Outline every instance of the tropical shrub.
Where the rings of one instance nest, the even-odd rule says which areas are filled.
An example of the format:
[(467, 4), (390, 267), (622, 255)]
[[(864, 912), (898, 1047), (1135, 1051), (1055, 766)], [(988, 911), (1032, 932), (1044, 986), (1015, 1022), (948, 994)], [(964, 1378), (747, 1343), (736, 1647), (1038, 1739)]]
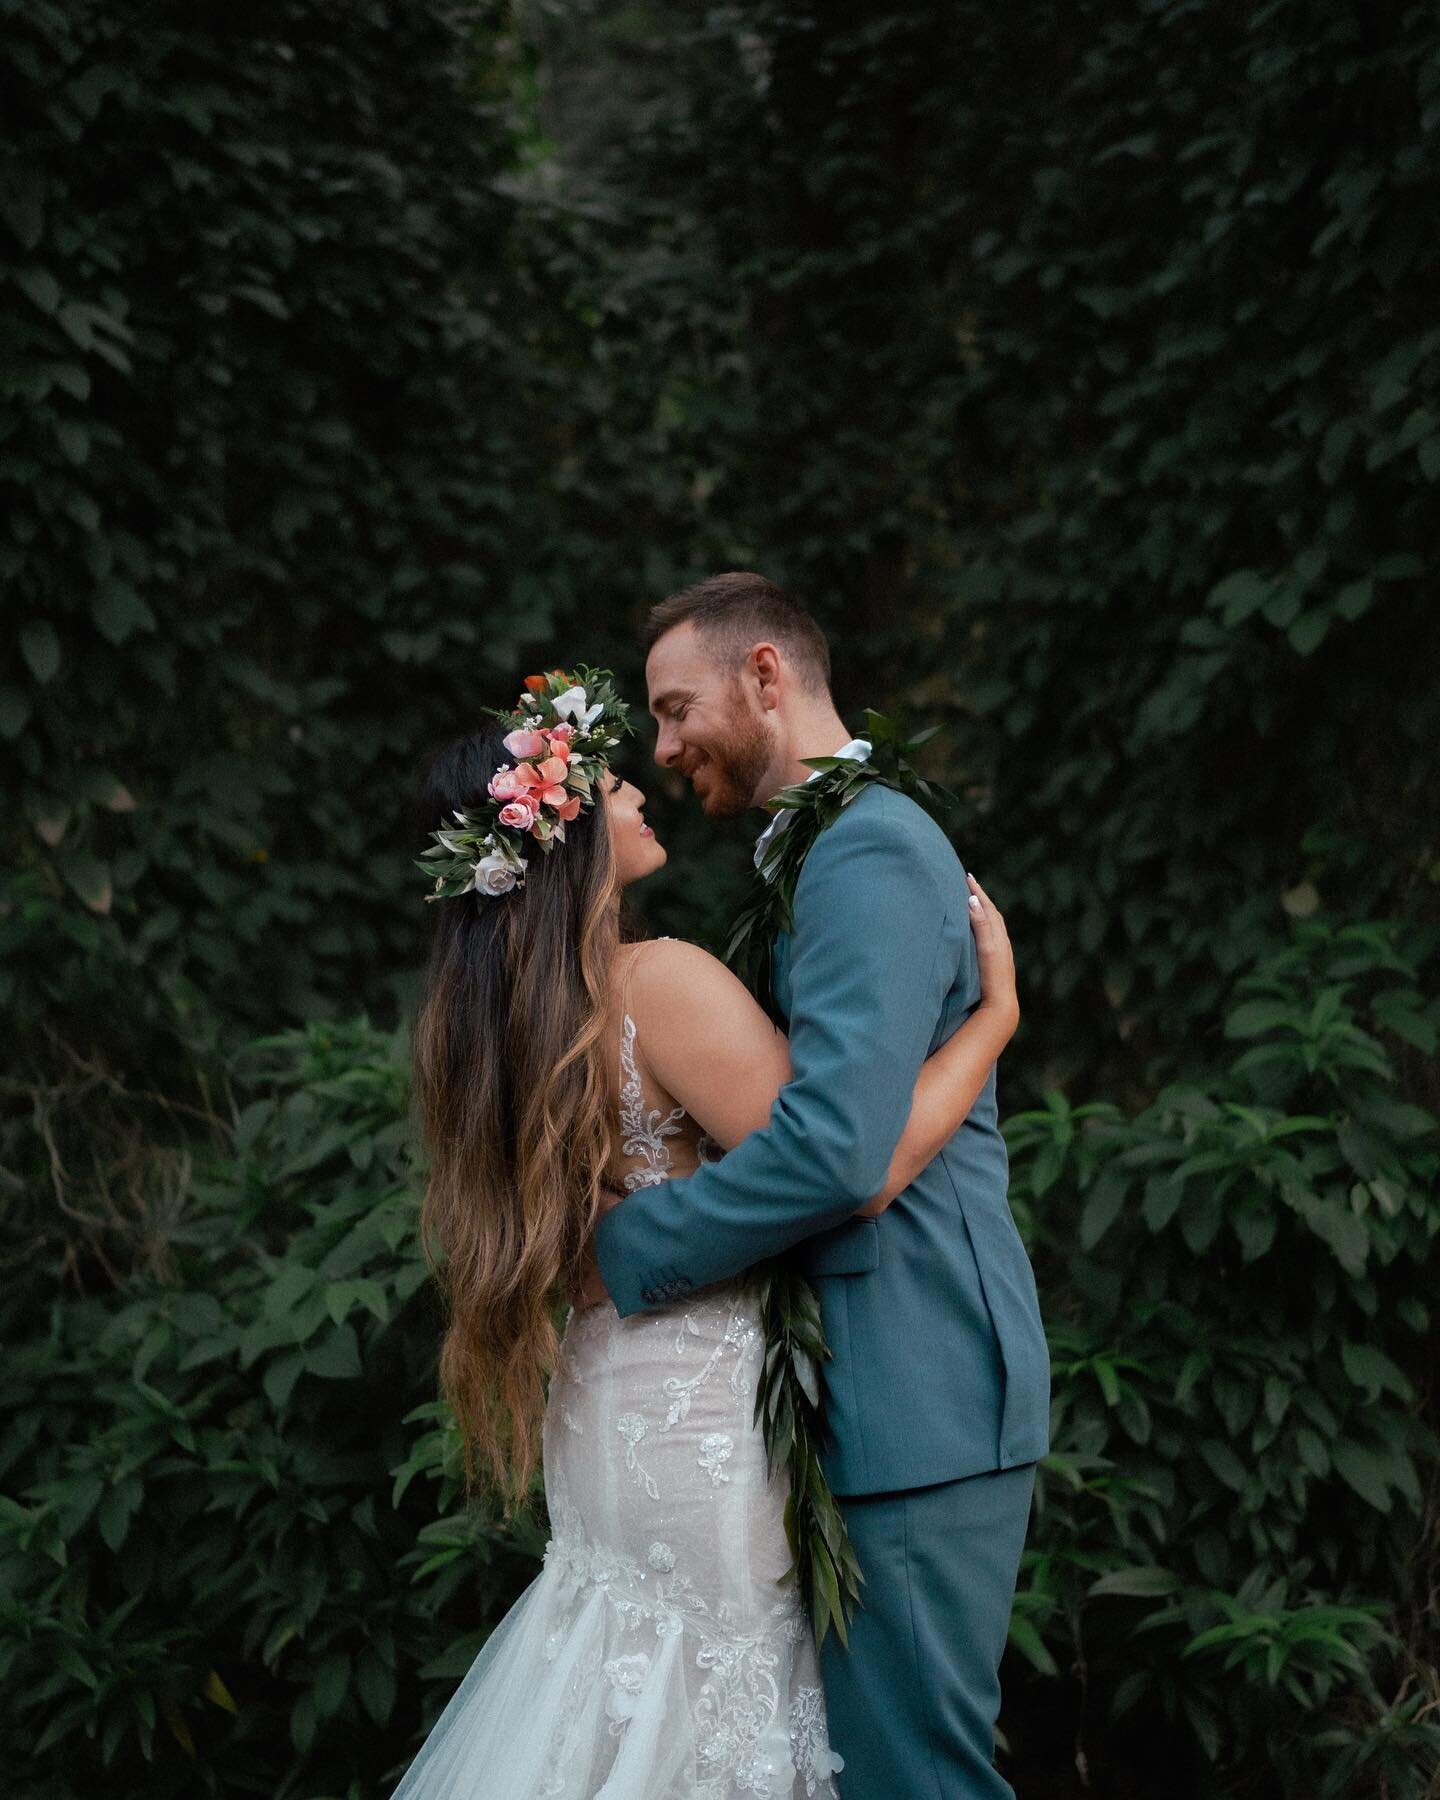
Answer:
[(45, 1330), (12, 1347), (0, 1379), (0, 1407), (8, 1422), (0, 1468), (0, 1665), (9, 1701), (0, 1731), (11, 1790), (19, 1794), (371, 1794), (377, 1791), (526, 1579), (543, 1538), (543, 1512), (505, 1524), (459, 1501), (458, 1438), (434, 1396), (439, 1326), (415, 1232), (419, 1181), (408, 1108), (405, 1042), (362, 1021), (256, 1040), (236, 1075), (250, 1090), (234, 1121), (230, 1154), (208, 1153), (170, 1238), (176, 1264), (167, 1280), (137, 1279), (121, 1294), (54, 1305)]
[[(1070, 1104), (1061, 1094), (1008, 1122), (1016, 1204), (1028, 1221), (1046, 1303), (1053, 1362), (1053, 1452), (1044, 1464), (1017, 1614), (1017, 1646), (1044, 1675), (1085, 1670), (1076, 1734), (1127, 1759), (1187, 1730), (1217, 1771), (1241, 1783), (1259, 1764), (1286, 1795), (1352, 1792), (1419, 1796), (1440, 1772), (1440, 1706), (1432, 1605), (1411, 1598), (1425, 1587), (1440, 1479), (1435, 1431), (1433, 1289), (1440, 1229), (1440, 1125), (1396, 1081), (1406, 1051), (1435, 1052), (1440, 1004), (1416, 984), (1433, 939), (1383, 927), (1307, 922), (1288, 948), (1239, 979), (1225, 1014), (1225, 1037), (1239, 1053), (1209, 1080), (1171, 1083), (1133, 1117), (1111, 1103)], [(1383, 1790), (1375, 1768), (1331, 1759), (1337, 1733), (1349, 1732), (1391, 1760)]]

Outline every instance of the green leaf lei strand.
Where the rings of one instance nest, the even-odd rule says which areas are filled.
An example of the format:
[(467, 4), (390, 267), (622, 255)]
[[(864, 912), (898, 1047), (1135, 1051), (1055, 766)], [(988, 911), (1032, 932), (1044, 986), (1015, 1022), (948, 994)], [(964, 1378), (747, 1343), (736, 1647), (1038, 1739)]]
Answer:
[[(843, 1646), (864, 1579), (840, 1510), (822, 1470), (819, 1453), (824, 1433), (820, 1367), (830, 1354), (814, 1287), (782, 1256), (755, 1266), (765, 1351), (753, 1418), (763, 1431), (769, 1474), (788, 1467), (790, 1492), (784, 1522), (793, 1563), (783, 1579), (797, 1578), (818, 1646), (832, 1625)], [(906, 741), (888, 717), (866, 710), (866, 733), (873, 748), (865, 761), (835, 757), (803, 758), (820, 776), (780, 790), (769, 805), (796, 815), (771, 841), (755, 878), (756, 892), (737, 918), (724, 956), (776, 1022), (780, 1022), (771, 981), (771, 948), (778, 932), (792, 930), (795, 889), (804, 860), (820, 834), (866, 786), (879, 782), (911, 795), (932, 811), (959, 803), (948, 790), (919, 776), (908, 756), (936, 732), (935, 726)]]

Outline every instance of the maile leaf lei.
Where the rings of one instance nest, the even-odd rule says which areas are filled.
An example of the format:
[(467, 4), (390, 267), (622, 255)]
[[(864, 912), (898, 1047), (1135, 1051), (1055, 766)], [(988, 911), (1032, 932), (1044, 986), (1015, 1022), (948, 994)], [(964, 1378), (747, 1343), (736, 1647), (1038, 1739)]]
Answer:
[[(818, 1648), (831, 1626), (848, 1648), (847, 1627), (865, 1582), (841, 1513), (822, 1470), (819, 1452), (824, 1433), (820, 1366), (830, 1356), (815, 1289), (785, 1257), (777, 1257), (755, 1266), (765, 1352), (753, 1419), (762, 1428), (770, 1476), (784, 1465), (790, 1475), (784, 1525), (793, 1562), (784, 1579), (797, 1577)], [(781, 789), (768, 804), (796, 815), (772, 840), (755, 878), (756, 892), (737, 918), (724, 956), (776, 1022), (781, 1024), (771, 982), (771, 950), (777, 933), (792, 930), (794, 897), (800, 869), (819, 835), (866, 786), (879, 782), (909, 794), (931, 809), (958, 804), (953, 793), (919, 776), (908, 757), (939, 729), (934, 726), (907, 741), (888, 717), (867, 709), (865, 730), (873, 749), (864, 761), (833, 756), (803, 759), (819, 778)]]

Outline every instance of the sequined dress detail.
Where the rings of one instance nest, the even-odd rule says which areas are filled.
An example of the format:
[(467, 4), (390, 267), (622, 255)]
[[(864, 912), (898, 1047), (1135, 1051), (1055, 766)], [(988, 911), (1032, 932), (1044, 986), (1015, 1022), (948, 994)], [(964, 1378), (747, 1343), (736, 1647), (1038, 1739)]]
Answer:
[[(544, 1481), (551, 1531), (541, 1570), (487, 1641), (396, 1790), (395, 1800), (836, 1800), (841, 1759), (831, 1750), (813, 1640), (793, 1587), (776, 1581), (790, 1563), (783, 1530), (784, 1476), (768, 1481), (762, 1439), (751, 1422), (763, 1344), (753, 1297), (735, 1280), (622, 1320), (608, 1301), (569, 1316), (550, 1388), (544, 1427)], [(621, 1029), (617, 1175), (629, 1191), (683, 1174), (720, 1153), (684, 1109), (652, 1091), (636, 1060), (636, 1021), (625, 1009)]]

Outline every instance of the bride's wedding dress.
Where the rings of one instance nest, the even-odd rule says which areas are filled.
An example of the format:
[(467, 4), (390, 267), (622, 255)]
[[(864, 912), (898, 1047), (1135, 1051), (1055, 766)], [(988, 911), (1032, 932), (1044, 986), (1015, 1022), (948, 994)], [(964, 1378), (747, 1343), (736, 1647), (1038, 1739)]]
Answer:
[[(767, 1482), (762, 1437), (751, 1421), (763, 1345), (754, 1300), (737, 1280), (621, 1321), (608, 1301), (569, 1316), (549, 1394), (543, 1437), (545, 1490), (552, 1530), (541, 1571), (490, 1636), (397, 1788), (392, 1800), (791, 1800), (836, 1800), (835, 1770), (812, 1636), (793, 1584), (776, 1585), (790, 1562), (783, 1529), (784, 1476)], [(627, 1190), (689, 1172), (712, 1148), (683, 1109), (651, 1106), (635, 1058), (635, 1023), (627, 1011), (622, 1026), (620, 1115)]]

